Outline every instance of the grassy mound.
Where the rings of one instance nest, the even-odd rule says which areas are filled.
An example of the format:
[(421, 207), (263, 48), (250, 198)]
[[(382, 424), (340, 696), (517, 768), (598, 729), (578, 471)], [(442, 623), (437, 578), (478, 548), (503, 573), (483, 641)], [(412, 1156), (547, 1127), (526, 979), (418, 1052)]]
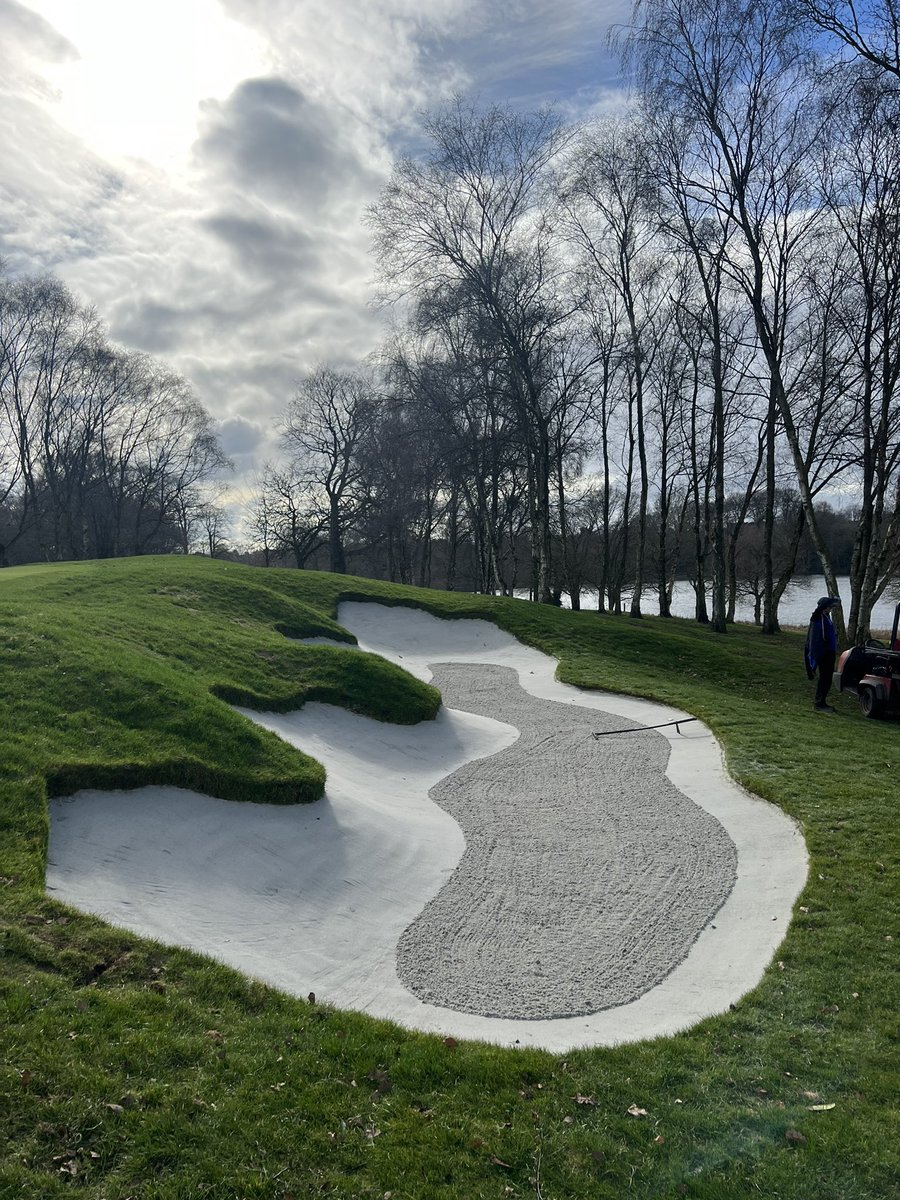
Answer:
[[(0, 571), (0, 1046), (0, 1197), (174, 1200), (328, 1196), (472, 1200), (476, 1197), (767, 1197), (866, 1200), (889, 1196), (897, 1177), (895, 979), (898, 725), (864, 721), (848, 703), (831, 719), (813, 713), (795, 633), (769, 640), (742, 628), (721, 639), (688, 622), (602, 617), (304, 572), (261, 571), (204, 560), (155, 558)], [(234, 713), (227, 702), (284, 711), (318, 698), (382, 719), (411, 722), (434, 717), (438, 694), (378, 658), (290, 640), (319, 634), (353, 641), (333, 620), (341, 597), (420, 605), (441, 616), (487, 616), (523, 640), (559, 657), (564, 680), (669, 700), (707, 720), (723, 741), (731, 771), (745, 785), (781, 805), (802, 824), (812, 858), (810, 881), (778, 956), (759, 987), (727, 1014), (671, 1039), (556, 1057), (406, 1033), (384, 1022), (289, 998), (199, 956), (148, 942), (63, 907), (43, 895), (48, 796), (81, 788), (176, 783), (225, 798), (280, 803), (312, 800), (322, 791), (322, 767)]]

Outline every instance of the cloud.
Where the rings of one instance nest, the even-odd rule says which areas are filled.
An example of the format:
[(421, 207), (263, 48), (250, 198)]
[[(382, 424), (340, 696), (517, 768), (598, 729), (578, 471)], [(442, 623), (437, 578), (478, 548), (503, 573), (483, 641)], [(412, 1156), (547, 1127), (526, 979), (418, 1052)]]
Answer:
[(39, 14), (15, 0), (0, 0), (0, 44), (8, 51), (14, 47), (19, 51), (46, 62), (62, 62), (76, 60), (79, 56), (76, 47)]
[(250, 455), (258, 448), (265, 437), (265, 432), (259, 425), (240, 415), (227, 418), (218, 425), (218, 432), (222, 447), (226, 455), (233, 458)]
[(269, 281), (276, 279), (282, 282), (291, 277), (305, 276), (311, 278), (321, 271), (324, 249), (319, 240), (306, 230), (299, 221), (248, 205), (241, 211), (221, 210), (201, 219), (201, 224), (219, 239), (228, 251), (235, 267), (245, 275)]
[(56, 270), (60, 264), (96, 254), (107, 241), (106, 212), (123, 185), (119, 175), (54, 121), (40, 104), (25, 95), (10, 95), (0, 104), (0, 160), (4, 164), (0, 179), (0, 252), (14, 268), (25, 270)]
[(283, 78), (251, 79), (241, 84), (224, 103), (208, 102), (203, 110), (203, 131), (194, 149), (198, 161), (234, 186), (269, 203), (319, 214), (342, 203), (348, 190), (370, 190), (379, 183), (376, 175), (359, 157), (333, 111), (316, 102)]
[[(70, 0), (0, 0), (0, 216), (0, 253), (18, 271), (54, 270), (108, 322), (112, 339), (163, 358), (186, 377), (217, 420), (240, 479), (277, 451), (277, 421), (303, 373), (323, 362), (352, 368), (375, 349), (383, 335), (386, 318), (369, 305), (373, 267), (361, 218), (388, 177), (396, 148), (414, 142), (419, 114), (459, 88), (528, 108), (551, 98), (582, 112), (616, 83), (604, 39), (609, 20), (623, 18), (626, 0), (558, 0), (552, 7), (530, 0), (273, 0), (130, 0), (112, 8), (109, 22), (91, 5), (77, 18)], [(153, 68), (158, 47), (172, 46), (173, 80)], [(155, 151), (172, 136), (178, 144), (171, 157)]]
[(275, 29), (279, 33), (272, 46), (273, 57), (285, 75), (296, 80), (307, 96), (324, 100), (344, 115), (383, 134), (397, 124), (410, 121), (421, 107), (466, 78), (458, 63), (448, 58), (431, 58), (428, 50), (429, 40), (452, 32), (485, 5), (468, 0), (358, 0), (303, 0), (224, 0), (227, 13), (270, 39)]
[(155, 355), (169, 356), (178, 351), (196, 327), (200, 314), (196, 307), (182, 308), (153, 299), (137, 298), (131, 301), (125, 301), (118, 306), (115, 312), (113, 331), (118, 341)]

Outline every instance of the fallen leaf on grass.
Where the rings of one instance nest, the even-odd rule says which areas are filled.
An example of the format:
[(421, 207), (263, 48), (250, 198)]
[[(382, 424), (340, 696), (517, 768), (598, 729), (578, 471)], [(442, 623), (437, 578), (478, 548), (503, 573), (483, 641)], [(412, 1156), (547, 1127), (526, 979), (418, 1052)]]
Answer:
[(123, 1106), (119, 1104), (113, 1103), (106, 1103), (104, 1107), (113, 1112), (117, 1113), (121, 1113), (125, 1111)]
[(23, 1069), (20, 1074), (20, 1084), (23, 1089), (27, 1090), (32, 1079), (32, 1073), (30, 1069)]
[(801, 1094), (804, 1098), (811, 1100), (817, 1100), (821, 1099), (821, 1095), (819, 1093), (812, 1091), (802, 1091)]
[(804, 1135), (794, 1128), (786, 1130), (785, 1137), (789, 1144), (800, 1146), (805, 1145), (807, 1140)]
[(821, 1112), (833, 1110), (836, 1106), (836, 1103), (828, 1103), (826, 1104), (817, 1104), (808, 1106), (808, 1111)]
[(638, 1118), (642, 1118), (649, 1115), (647, 1110), (639, 1107), (637, 1104), (631, 1104), (627, 1110), (627, 1113), (632, 1116)]
[(657, 1135), (654, 1139), (654, 1145), (660, 1145), (664, 1144), (665, 1138), (661, 1135)]
[(223, 1034), (219, 1031), (214, 1029), (210, 1029), (206, 1031), (204, 1036), (218, 1043), (223, 1043), (225, 1039)]
[(575, 1103), (582, 1106), (595, 1107), (597, 1106), (596, 1098), (592, 1095), (588, 1095), (576, 1094), (573, 1098)]
[(443, 1044), (449, 1048), (455, 1048), (458, 1044), (458, 1040), (451, 1036), (448, 1036), (443, 1039)]
[(502, 1160), (497, 1156), (492, 1154), (490, 1158), (491, 1163), (504, 1168), (511, 1169), (511, 1164), (508, 1163)]

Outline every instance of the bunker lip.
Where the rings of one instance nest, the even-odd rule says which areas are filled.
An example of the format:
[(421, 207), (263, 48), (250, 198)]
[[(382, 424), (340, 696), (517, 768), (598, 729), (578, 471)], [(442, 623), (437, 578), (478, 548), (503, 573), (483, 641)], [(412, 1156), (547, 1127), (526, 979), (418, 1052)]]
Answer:
[[(520, 1044), (564, 1052), (578, 1046), (619, 1043), (674, 1033), (727, 1008), (756, 984), (784, 935), (808, 868), (804, 843), (795, 824), (780, 810), (740, 789), (726, 774), (718, 744), (700, 723), (630, 737), (665, 738), (669, 752), (664, 774), (672, 785), (722, 825), (736, 851), (735, 885), (677, 966), (638, 999), (584, 1016), (529, 1019), (480, 1016), (421, 1001), (397, 977), (396, 951), (399, 940), (456, 870), (466, 846), (458, 824), (427, 797), (428, 790), (468, 762), (507, 751), (519, 734), (502, 720), (444, 708), (435, 721), (412, 727), (388, 726), (327, 706), (312, 703), (296, 714), (244, 714), (297, 744), (324, 763), (328, 772), (327, 796), (317, 805), (282, 808), (225, 802), (172, 788), (149, 788), (129, 793), (88, 793), (52, 802), (47, 884), (52, 895), (144, 935), (199, 950), (292, 993), (393, 1020), (409, 1028), (509, 1045)], [(352, 602), (340, 605), (339, 622), (357, 636), (361, 648), (382, 654), (424, 679), (431, 678), (430, 663), (490, 663), (512, 668), (530, 695), (650, 725), (688, 715), (650, 702), (572, 688), (555, 680), (556, 661), (523, 645), (487, 621), (437, 619), (420, 610)], [(623, 739), (610, 736), (593, 744), (621, 754)]]

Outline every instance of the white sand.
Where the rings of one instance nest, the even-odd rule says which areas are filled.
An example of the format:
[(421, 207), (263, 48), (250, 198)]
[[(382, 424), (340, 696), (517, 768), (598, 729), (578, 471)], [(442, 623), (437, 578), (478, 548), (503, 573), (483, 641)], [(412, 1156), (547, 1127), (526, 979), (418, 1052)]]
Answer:
[[(293, 715), (245, 713), (321, 760), (328, 770), (326, 797), (315, 805), (284, 808), (227, 802), (171, 788), (147, 788), (128, 793), (85, 792), (52, 803), (47, 887), (53, 895), (141, 934), (201, 950), (288, 991), (397, 1021), (411, 1028), (562, 1051), (582, 1044), (608, 1044), (671, 1033), (726, 1008), (757, 983), (784, 934), (808, 867), (799, 830), (780, 810), (740, 790), (725, 773), (718, 745), (702, 725), (593, 741), (614, 775), (628, 761), (647, 751), (646, 786), (649, 796), (675, 788), (708, 815), (695, 827), (724, 831), (737, 863), (733, 886), (719, 909), (712, 893), (700, 934), (682, 923), (677, 964), (638, 998), (592, 1014), (548, 1019), (486, 1016), (423, 1002), (398, 977), (397, 947), (431, 925), (436, 937), (453, 910), (441, 898), (476, 888), (471, 873), (457, 869), (467, 847), (458, 824), (429, 798), (427, 792), (471, 760), (515, 752), (517, 731), (499, 720), (444, 708), (436, 721), (413, 727), (387, 726), (325, 705), (311, 704)], [(494, 663), (512, 668), (531, 696), (592, 711), (645, 724), (675, 719), (675, 710), (624, 697), (582, 692), (554, 680), (555, 662), (483, 621), (440, 621), (420, 611), (367, 604), (342, 604), (338, 619), (368, 648), (389, 657), (422, 678), (430, 678), (429, 662)], [(572, 935), (572, 910), (546, 915), (547, 940)], [(583, 786), (572, 799), (588, 814), (592, 804), (622, 803), (621, 795), (585, 799)], [(596, 955), (597, 975), (610, 974), (602, 945), (588, 942), (581, 959)], [(507, 960), (503, 1011), (516, 1011), (516, 992)], [(543, 912), (565, 891), (542, 881)], [(663, 757), (649, 747), (665, 736), (670, 752), (663, 777)], [(534, 756), (522, 764), (523, 786), (534, 782)], [(482, 919), (477, 950), (483, 960), (490, 933)], [(458, 963), (447, 987), (461, 996)], [(565, 869), (558, 847), (550, 867), (551, 875)], [(577, 860), (584, 876), (585, 840), (579, 836)], [(598, 844), (598, 863), (611, 859)], [(630, 949), (635, 957), (645, 952), (639, 942)]]

